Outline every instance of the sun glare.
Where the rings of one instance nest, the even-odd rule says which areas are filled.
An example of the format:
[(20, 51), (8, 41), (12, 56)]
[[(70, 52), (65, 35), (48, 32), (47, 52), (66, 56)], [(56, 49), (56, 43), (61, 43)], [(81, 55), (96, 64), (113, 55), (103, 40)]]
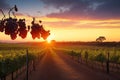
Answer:
[(47, 42), (50, 43), (52, 42), (50, 41), (54, 39), (54, 35), (52, 34), (47, 38)]
[(51, 43), (51, 40), (47, 40), (47, 43)]

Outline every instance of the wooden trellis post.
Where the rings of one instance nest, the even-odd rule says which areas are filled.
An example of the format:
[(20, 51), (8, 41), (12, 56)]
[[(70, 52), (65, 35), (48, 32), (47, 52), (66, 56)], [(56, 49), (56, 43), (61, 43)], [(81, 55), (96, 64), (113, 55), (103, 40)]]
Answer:
[(29, 65), (28, 58), (28, 48), (26, 51), (26, 80), (28, 80), (28, 70), (29, 66), (27, 65)]
[(110, 53), (108, 51), (107, 55), (107, 59), (106, 66), (107, 74), (109, 74), (109, 59)]

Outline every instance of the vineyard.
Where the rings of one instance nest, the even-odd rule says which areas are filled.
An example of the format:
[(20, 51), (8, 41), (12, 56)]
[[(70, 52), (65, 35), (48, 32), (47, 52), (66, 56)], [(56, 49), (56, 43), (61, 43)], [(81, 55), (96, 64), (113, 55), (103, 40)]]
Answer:
[(112, 46), (113, 47), (99, 46), (94, 46), (86, 45), (70, 44), (64, 44), (64, 47), (63, 44), (59, 44), (61, 45), (57, 45), (54, 49), (58, 51), (61, 51), (70, 56), (71, 58), (79, 63), (85, 64), (86, 65), (92, 68), (93, 70), (93, 68), (96, 69), (109, 73), (110, 72), (115, 72), (120, 73), (120, 47), (116, 47)]
[(28, 71), (32, 71), (34, 68), (36, 64), (36, 58), (39, 59), (37, 58), (43, 55), (43, 49), (45, 48), (40, 45), (42, 44), (35, 46), (37, 45), (33, 45), (17, 44), (11, 44), (13, 45), (9, 44), (0, 44), (0, 78), (1, 78), (0, 80), (4, 80), (8, 78), (8, 80), (10, 79), (12, 80), (16, 78), (22, 73), (26, 73), (26, 67), (27, 69), (26, 62), (26, 55), (28, 52), (28, 59), (29, 65), (28, 63), (29, 67), (30, 68), (32, 68)]
[[(57, 56), (61, 55), (62, 54), (67, 57), (71, 60), (87, 67), (90, 69), (99, 71), (100, 72), (111, 74), (118, 74), (119, 76), (120, 70), (120, 48), (118, 47), (112, 47), (100, 46), (84, 45), (72, 44), (68, 43), (66, 44), (52, 43), (51, 45), (49, 44), (48, 43), (46, 47), (46, 43), (21, 43), (13, 44), (1, 43), (0, 46), (0, 80), (18, 80), (18, 79), (21, 75), (23, 79), (28, 80), (26, 76), (28, 76), (26, 75), (33, 76), (33, 79), (35, 75), (32, 75), (30, 74), (36, 71), (36, 67), (40, 64), (42, 65), (40, 61), (42, 60), (42, 57), (49, 55), (54, 55), (53, 58), (57, 53), (56, 60), (57, 62), (57, 59), (61, 59)], [(49, 65), (46, 62), (47, 68), (45, 65), (46, 69), (49, 68), (48, 66), (55, 64), (53, 63)], [(43, 72), (40, 73), (43, 74), (44, 74), (44, 70), (42, 68)], [(52, 57), (53, 56), (49, 57), (46, 59), (52, 58)], [(77, 64), (75, 67), (76, 67), (79, 65)], [(50, 74), (54, 74), (54, 71), (53, 73)], [(45, 61), (42, 62), (45, 63)], [(57, 65), (59, 63), (58, 61)], [(48, 75), (50, 75), (49, 72)], [(28, 65), (27, 63), (28, 60)], [(64, 57), (63, 59), (65, 59)]]

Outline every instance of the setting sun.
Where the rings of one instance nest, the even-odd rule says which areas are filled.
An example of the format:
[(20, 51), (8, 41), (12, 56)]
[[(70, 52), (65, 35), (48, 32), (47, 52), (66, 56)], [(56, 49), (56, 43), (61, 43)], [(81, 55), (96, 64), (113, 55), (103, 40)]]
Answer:
[(51, 34), (47, 39), (47, 42), (50, 43), (51, 43), (51, 40), (53, 40), (55, 36), (53, 35), (55, 34)]
[(47, 39), (47, 43), (52, 43), (50, 42), (52, 41)]

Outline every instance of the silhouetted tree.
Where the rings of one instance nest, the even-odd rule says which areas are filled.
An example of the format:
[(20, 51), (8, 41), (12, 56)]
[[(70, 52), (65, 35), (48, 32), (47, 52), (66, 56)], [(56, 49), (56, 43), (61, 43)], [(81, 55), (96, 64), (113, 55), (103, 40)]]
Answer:
[(107, 39), (103, 36), (99, 36), (96, 40), (98, 42), (102, 42)]

